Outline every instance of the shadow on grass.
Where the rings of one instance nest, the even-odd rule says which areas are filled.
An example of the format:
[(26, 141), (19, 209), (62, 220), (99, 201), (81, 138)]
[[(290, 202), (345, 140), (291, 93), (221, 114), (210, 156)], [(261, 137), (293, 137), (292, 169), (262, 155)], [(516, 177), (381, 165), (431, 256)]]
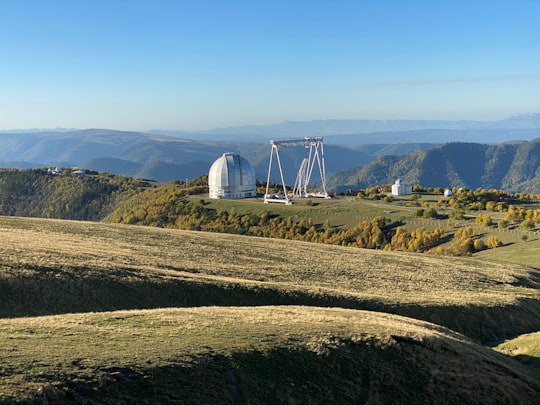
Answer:
[[(185, 359), (179, 359), (165, 366), (94, 368), (62, 377), (62, 383), (50, 383), (37, 399), (46, 402), (61, 401), (83, 403), (115, 403), (268, 404), (438, 403), (444, 398), (444, 403), (534, 403), (540, 399), (540, 386), (505, 362), (493, 358), (485, 359), (474, 351), (464, 355), (455, 351), (456, 361), (448, 361), (446, 351), (451, 350), (447, 342), (438, 340), (411, 344), (401, 342), (391, 345), (381, 345), (369, 340), (358, 342), (331, 339), (312, 350), (301, 347), (276, 347), (267, 351), (234, 352), (228, 355), (212, 352)], [(475, 367), (467, 367), (472, 362)]]
[[(536, 369), (540, 372), (540, 358), (538, 357), (531, 356), (522, 354), (518, 354), (520, 355), (511, 356), (516, 359), (522, 363), (527, 365)], [(540, 378), (540, 373), (539, 376)]]
[[(299, 289), (281, 289), (259, 285), (203, 280), (184, 279), (179, 277), (162, 277), (143, 273), (137, 270), (117, 269), (108, 273), (83, 267), (59, 269), (42, 267), (27, 275), (16, 275), (16, 270), (8, 277), (0, 278), (0, 317), (9, 318), (84, 312), (97, 312), (136, 309), (151, 309), (173, 307), (222, 306), (299, 305), (359, 309), (390, 313), (427, 321), (450, 328), (484, 344), (494, 345), (523, 334), (540, 330), (540, 300), (530, 299), (520, 299), (514, 304), (491, 306), (472, 305), (462, 306), (402, 304), (392, 304), (373, 299), (359, 299), (354, 297), (320, 292), (311, 292)], [(540, 274), (533, 281), (521, 280), (516, 283), (540, 283)]]

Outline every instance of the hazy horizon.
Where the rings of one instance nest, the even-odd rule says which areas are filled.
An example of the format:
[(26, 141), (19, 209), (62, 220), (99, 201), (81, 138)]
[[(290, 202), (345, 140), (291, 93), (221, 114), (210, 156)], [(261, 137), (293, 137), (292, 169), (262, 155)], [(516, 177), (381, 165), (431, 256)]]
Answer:
[[(89, 130), (93, 129), (97, 130), (126, 131), (140, 132), (142, 133), (154, 131), (173, 132), (199, 133), (210, 132), (217, 130), (223, 130), (231, 128), (260, 127), (270, 127), (290, 123), (312, 123), (330, 121), (341, 121), (345, 122), (350, 121), (377, 121), (381, 122), (404, 121), (424, 121), (457, 122), (463, 121), (466, 122), (491, 122), (496, 123), (503, 120), (515, 117), (540, 116), (540, 113), (531, 112), (527, 113), (518, 113), (507, 116), (500, 119), (488, 120), (463, 120), (459, 119), (453, 120), (426, 120), (421, 118), (401, 119), (372, 119), (366, 118), (348, 119), (350, 118), (336, 119), (331, 118), (325, 119), (297, 120), (289, 120), (271, 123), (247, 124), (191, 130), (180, 128), (168, 129), (170, 128), (156, 128), (134, 129), (112, 128), (89, 127), (73, 128), (60, 127), (50, 128), (35, 127), (29, 128), (0, 128), (0, 132), (19, 132), (58, 131), (72, 131)], [(433, 129), (438, 129), (434, 127)]]

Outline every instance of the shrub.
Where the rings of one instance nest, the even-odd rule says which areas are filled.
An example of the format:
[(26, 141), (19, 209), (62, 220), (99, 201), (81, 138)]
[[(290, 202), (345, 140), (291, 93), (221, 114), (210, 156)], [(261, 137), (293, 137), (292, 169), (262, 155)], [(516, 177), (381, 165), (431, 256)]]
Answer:
[(492, 235), (490, 235), (487, 240), (487, 244), (488, 248), (494, 248), (502, 246), (503, 244), (496, 236)]
[(454, 209), (450, 212), (449, 217), (452, 219), (456, 219), (460, 220), (465, 218), (464, 217), (465, 214), (463, 210), (455, 209)]
[(474, 250), (477, 251), (485, 250), (487, 248), (485, 242), (481, 239), (478, 239), (474, 240)]
[(529, 219), (524, 219), (520, 224), (520, 229), (525, 230), (529, 230), (534, 228), (535, 227), (535, 223), (533, 220)]
[(432, 207), (424, 211), (423, 216), (425, 218), (436, 218), (438, 217), (438, 213), (436, 209)]
[(472, 227), (463, 227), (465, 228), (460, 228), (455, 232), (454, 237), (458, 240), (464, 240), (471, 237), (475, 236), (475, 233)]
[(492, 225), (493, 223), (492, 217), (490, 215), (486, 214), (479, 214), (476, 218), (475, 223), (482, 226), (488, 227)]
[(507, 227), (508, 227), (508, 221), (504, 219), (503, 219), (498, 222), (498, 229), (503, 229)]

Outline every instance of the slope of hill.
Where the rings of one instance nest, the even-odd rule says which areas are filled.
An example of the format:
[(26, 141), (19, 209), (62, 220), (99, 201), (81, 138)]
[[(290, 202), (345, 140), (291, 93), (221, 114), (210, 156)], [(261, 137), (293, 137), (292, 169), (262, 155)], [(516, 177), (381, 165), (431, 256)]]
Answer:
[(419, 184), (429, 187), (465, 187), (473, 189), (480, 187), (488, 189), (501, 189), (513, 192), (540, 193), (540, 138), (527, 142), (515, 142), (498, 145), (490, 145), (470, 143), (450, 143), (424, 151), (414, 152), (406, 156), (385, 156), (361, 168), (351, 169), (338, 173), (327, 181), (329, 186), (338, 188), (365, 187), (381, 184), (391, 184), (399, 177), (411, 184)]
[(496, 347), (496, 350), (515, 357), (524, 363), (540, 369), (540, 332), (536, 332), (519, 336), (519, 337), (504, 342)]
[[(438, 323), (483, 342), (498, 340), (540, 330), (540, 287), (538, 270), (506, 263), (496, 264), (464, 258), (453, 258), (450, 269), (446, 257), (366, 250), (360, 255), (358, 249), (291, 241), (121, 225), (15, 218), (0, 218), (0, 229), (3, 235), (1, 279), (4, 291), (0, 307), (0, 316), (29, 316), (102, 310), (155, 308), (171, 306), (289, 304), (333, 306), (389, 312)], [(310, 260), (296, 260), (305, 256)]]
[[(0, 217), (1, 244), (0, 285), (1, 292), (0, 349), (0, 402), (90, 402), (109, 403), (185, 401), (190, 402), (324, 403), (387, 402), (451, 403), (536, 403), (540, 398), (540, 385), (536, 371), (456, 333), (455, 329), (484, 341), (540, 330), (540, 278), (537, 270), (510, 264), (487, 263), (471, 259), (454, 259), (451, 267), (446, 259), (399, 253), (367, 251), (331, 246), (236, 236), (95, 223)], [(375, 311), (399, 313), (453, 327), (454, 331), (435, 324)], [(346, 307), (353, 309), (323, 308), (319, 306)], [(56, 316), (31, 317), (44, 314)]]
[(496, 403), (537, 403), (540, 399), (540, 385), (530, 370), (516, 362), (448, 330), (434, 325), (405, 318), (372, 312), (284, 306), (274, 307), (171, 309), (70, 315), (0, 321), (2, 367), (10, 373), (0, 375), (0, 400), (7, 403), (15, 401), (98, 403), (308, 403), (315, 404), (338, 403), (464, 403), (473, 404)]

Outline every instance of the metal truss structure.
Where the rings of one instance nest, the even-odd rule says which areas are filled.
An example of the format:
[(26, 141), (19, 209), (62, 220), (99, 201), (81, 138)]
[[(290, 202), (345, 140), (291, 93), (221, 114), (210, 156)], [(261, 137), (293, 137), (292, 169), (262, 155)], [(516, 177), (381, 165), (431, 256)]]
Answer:
[[(324, 157), (323, 137), (317, 137), (313, 138), (308, 137), (297, 140), (271, 141), (271, 151), (268, 172), (266, 192), (264, 198), (264, 203), (279, 202), (277, 203), (291, 204), (293, 198), (315, 197), (330, 198), (326, 190), (326, 177)], [(303, 159), (297, 174), (296, 181), (291, 194), (288, 191), (284, 179), (283, 170), (279, 154), (279, 147), (286, 148), (304, 147), (307, 151), (307, 157)], [(270, 179), (274, 157), (276, 158), (279, 169), (283, 194), (269, 194)], [(322, 191), (314, 193), (309, 193), (308, 190), (309, 183), (316, 164), (319, 171), (322, 187)]]

